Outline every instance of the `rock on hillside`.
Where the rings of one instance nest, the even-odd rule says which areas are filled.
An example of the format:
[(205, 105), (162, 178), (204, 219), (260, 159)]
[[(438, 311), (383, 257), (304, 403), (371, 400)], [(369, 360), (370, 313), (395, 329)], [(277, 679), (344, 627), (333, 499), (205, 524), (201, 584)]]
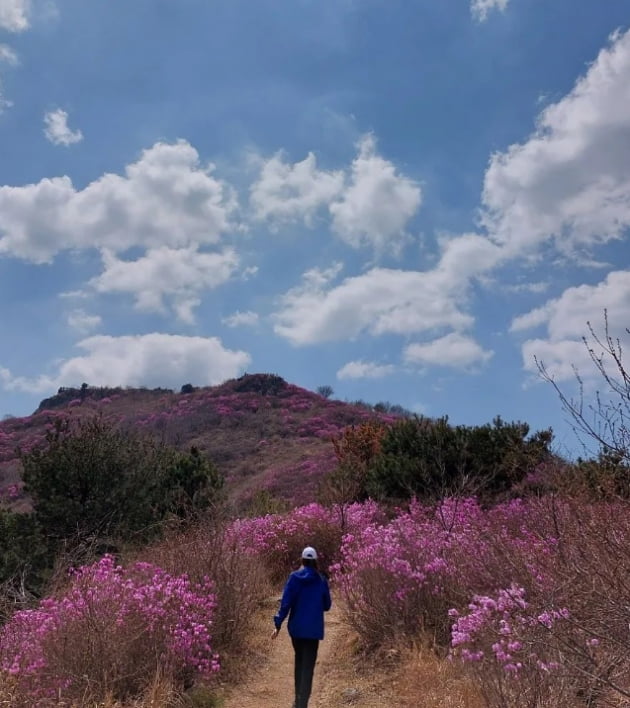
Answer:
[(17, 447), (27, 450), (41, 444), (47, 429), (57, 418), (101, 415), (123, 426), (147, 431), (180, 448), (197, 447), (208, 455), (226, 476), (231, 497), (238, 505), (246, 503), (256, 491), (264, 489), (295, 504), (313, 500), (320, 477), (335, 464), (330, 438), (338, 434), (344, 427), (378, 417), (385, 422), (393, 420), (393, 416), (375, 413), (370, 407), (331, 400), (291, 384), (272, 374), (252, 374), (228, 381), (216, 387), (194, 388), (189, 385), (182, 387), (186, 394), (164, 389), (109, 389), (88, 387), (60, 389), (57, 395), (43, 401), (31, 417), (7, 419), (0, 424), (0, 490), (9, 490), (19, 508), (19, 464), (16, 454)]

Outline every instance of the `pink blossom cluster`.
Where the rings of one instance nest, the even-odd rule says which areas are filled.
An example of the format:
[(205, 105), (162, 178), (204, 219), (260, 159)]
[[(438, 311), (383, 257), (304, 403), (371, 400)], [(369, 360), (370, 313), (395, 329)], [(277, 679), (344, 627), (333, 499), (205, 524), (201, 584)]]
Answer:
[[(294, 567), (304, 546), (313, 544), (318, 550), (324, 567), (337, 560), (342, 533), (339, 514), (337, 510), (314, 503), (299, 507), (286, 514), (270, 514), (259, 518), (235, 520), (230, 529), (230, 534), (238, 540), (239, 546), (249, 553), (264, 557), (272, 570), (280, 575)], [(358, 534), (362, 528), (385, 516), (382, 510), (374, 501), (363, 504), (353, 504), (348, 507), (345, 514), (346, 528)]]
[(219, 671), (219, 660), (212, 648), (210, 631), (216, 604), (212, 581), (207, 578), (200, 584), (192, 584), (186, 575), (172, 576), (156, 566), (146, 563), (137, 563), (124, 569), (109, 555), (97, 562), (73, 571), (69, 588), (61, 597), (50, 597), (41, 601), (37, 609), (18, 611), (0, 631), (0, 666), (36, 698), (76, 691), (82, 682), (94, 677), (76, 675), (76, 667), (59, 655), (67, 644), (74, 645), (77, 654), (83, 658), (92, 656), (94, 668), (100, 672), (106, 653), (114, 651), (118, 657), (117, 672), (132, 672), (133, 657), (139, 652), (155, 661), (154, 669), (160, 668), (176, 675), (185, 673), (207, 677)]
[(0, 502), (8, 502), (13, 501), (17, 499), (21, 496), (23, 488), (23, 484), (12, 484), (4, 489), (0, 490)]
[(395, 635), (399, 631), (416, 634), (436, 622), (444, 624), (447, 600), (458, 583), (459, 574), (463, 570), (454, 562), (452, 550), (466, 545), (465, 524), (481, 512), (475, 502), (468, 500), (458, 510), (449, 500), (435, 510), (414, 502), (407, 511), (402, 511), (390, 521), (377, 520), (345, 535), (341, 547), (339, 560), (332, 568), (334, 581), (341, 587), (357, 630), (370, 642), (379, 640), (374, 633)]
[(337, 580), (349, 596), (360, 597), (359, 589), (364, 582), (364, 576), (377, 569), (380, 574), (386, 576), (396, 587), (393, 597), (394, 604), (403, 606), (412, 595), (418, 600), (418, 593), (437, 596), (445, 593), (447, 586), (450, 592), (458, 585), (466, 568), (467, 558), (476, 558), (486, 542), (488, 519), (474, 499), (455, 500), (447, 499), (433, 508), (413, 501), (407, 511), (402, 511), (387, 523), (375, 523), (362, 528), (358, 534), (350, 533), (343, 538), (339, 562), (334, 569)]
[[(506, 673), (515, 674), (525, 670), (539, 670), (548, 672), (560, 667), (559, 663), (546, 656), (551, 648), (549, 637), (556, 623), (570, 619), (570, 611), (565, 607), (540, 610), (530, 606), (526, 598), (526, 590), (513, 584), (509, 588), (499, 590), (494, 597), (486, 596), (475, 596), (465, 612), (461, 613), (454, 609), (449, 610), (449, 616), (455, 619), (452, 629), (452, 649), (463, 661), (478, 662), (485, 661), (496, 662)], [(597, 646), (590, 639), (586, 646)]]

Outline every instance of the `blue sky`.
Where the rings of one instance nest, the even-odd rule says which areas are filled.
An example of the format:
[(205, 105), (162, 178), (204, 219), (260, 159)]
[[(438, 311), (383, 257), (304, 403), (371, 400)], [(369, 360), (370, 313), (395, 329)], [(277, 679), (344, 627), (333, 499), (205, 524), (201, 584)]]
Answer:
[(606, 307), (612, 331), (626, 342), (630, 296), (630, 15), (627, 0), (450, 0), (135, 0), (129, 3), (82, 0), (0, 0), (0, 414), (25, 415), (61, 385), (210, 385), (246, 371), (271, 371), (307, 388), (329, 383), (341, 399), (387, 400), (433, 416), (448, 414), (455, 423), (484, 423), (497, 416), (528, 421), (533, 428), (554, 427), (560, 452), (576, 449), (552, 387), (537, 380), (534, 356), (541, 358), (558, 381), (571, 390), (574, 364), (591, 386), (588, 357), (581, 341), (589, 321), (600, 328)]

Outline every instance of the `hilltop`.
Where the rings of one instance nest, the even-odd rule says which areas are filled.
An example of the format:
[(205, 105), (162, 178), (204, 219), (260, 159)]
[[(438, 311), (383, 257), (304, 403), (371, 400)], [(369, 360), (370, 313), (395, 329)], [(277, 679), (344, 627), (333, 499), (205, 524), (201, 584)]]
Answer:
[(378, 417), (382, 422), (392, 422), (396, 416), (360, 403), (353, 404), (331, 399), (289, 383), (274, 374), (247, 374), (217, 386), (196, 388), (188, 384), (179, 392), (166, 389), (80, 387), (59, 389), (56, 395), (44, 400), (30, 417), (8, 419), (0, 423), (0, 490), (19, 484), (19, 465), (16, 449), (29, 450), (41, 443), (49, 426), (57, 419), (71, 416), (80, 418), (100, 415), (123, 426), (146, 431), (181, 449), (197, 447), (215, 463), (226, 477), (229, 493), (237, 506), (247, 504), (256, 491), (263, 489), (293, 504), (313, 501), (319, 479), (335, 464), (334, 452), (330, 440), (348, 426)]

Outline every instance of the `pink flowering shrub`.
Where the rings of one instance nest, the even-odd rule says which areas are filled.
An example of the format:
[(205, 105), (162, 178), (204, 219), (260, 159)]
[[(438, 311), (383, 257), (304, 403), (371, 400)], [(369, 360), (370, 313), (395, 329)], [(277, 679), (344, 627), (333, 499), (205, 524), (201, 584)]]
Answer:
[[(410, 637), (431, 634), (440, 643), (446, 641), (448, 627), (446, 614), (451, 602), (451, 578), (455, 573), (455, 566), (449, 563), (448, 554), (450, 547), (457, 543), (459, 528), (445, 528), (442, 523), (448, 513), (444, 509), (441, 519), (431, 509), (414, 502), (408, 511), (401, 513), (389, 522), (378, 520), (344, 536), (339, 561), (333, 567), (333, 576), (340, 586), (346, 601), (348, 619), (367, 647), (373, 647), (403, 635)], [(474, 502), (468, 502), (469, 513), (479, 509)], [(460, 513), (463, 520), (466, 513)]]
[(269, 595), (271, 591), (263, 559), (245, 552), (239, 537), (231, 533), (220, 522), (198, 524), (189, 528), (169, 530), (162, 539), (152, 546), (141, 550), (142, 558), (162, 568), (172, 575), (185, 574), (194, 583), (203, 584), (204, 578), (209, 577), (213, 579), (216, 604), (212, 617), (212, 630), (213, 648), (222, 656), (222, 673), (230, 672), (247, 645), (252, 622), (260, 605)]
[[(307, 545), (313, 545), (318, 551), (320, 568), (325, 571), (338, 558), (342, 537), (342, 529), (336, 511), (314, 503), (299, 507), (286, 514), (272, 514), (252, 519), (239, 519), (232, 524), (230, 533), (237, 538), (240, 546), (247, 553), (263, 559), (273, 581), (277, 582), (285, 578), (286, 574), (295, 568), (299, 561), (302, 549)], [(348, 529), (357, 530), (375, 519), (383, 517), (383, 512), (377, 504), (370, 502), (363, 505), (355, 504), (348, 509), (346, 523)]]
[[(482, 685), (491, 705), (509, 706), (540, 705), (543, 699), (553, 706), (577, 706), (576, 697), (583, 697), (585, 705), (623, 705), (630, 702), (630, 636), (628, 629), (630, 598), (630, 522), (627, 503), (599, 504), (547, 500), (530, 504), (522, 535), (512, 545), (513, 554), (505, 565), (510, 571), (520, 564), (520, 575), (527, 583), (507, 585), (491, 593), (475, 594), (467, 606), (451, 609), (453, 655), (466, 663)], [(541, 552), (540, 540), (545, 529), (553, 541)]]
[(628, 630), (630, 599), (630, 517), (626, 503), (592, 505), (551, 499), (513, 501), (485, 511), (473, 500), (447, 499), (432, 507), (414, 503), (389, 521), (378, 520), (349, 532), (343, 539), (339, 560), (333, 567), (333, 575), (346, 599), (347, 617), (367, 648), (404, 640), (425, 640), (441, 649), (451, 645), (451, 658), (462, 662), (474, 673), (491, 706), (577, 705), (576, 696), (613, 696), (615, 700), (630, 699), (630, 637)]
[[(568, 674), (566, 664), (562, 657), (562, 648), (555, 639), (571, 634), (571, 614), (567, 608), (537, 610), (528, 603), (526, 591), (514, 584), (508, 588), (499, 590), (492, 596), (474, 596), (466, 611), (461, 613), (454, 609), (449, 610), (449, 615), (454, 621), (452, 628), (452, 658), (456, 657), (466, 662), (482, 687), (488, 704), (494, 706), (540, 705), (541, 698), (560, 706), (567, 700), (575, 700), (575, 687)], [(584, 638), (583, 647), (585, 654), (591, 653), (597, 645), (598, 640)]]
[(66, 699), (101, 700), (107, 695), (122, 698), (139, 695), (158, 671), (168, 675), (177, 683), (187, 682), (196, 676), (209, 677), (219, 670), (218, 658), (213, 649), (210, 631), (215, 610), (215, 598), (212, 584), (207, 578), (194, 585), (185, 575), (173, 576), (156, 566), (146, 563), (137, 563), (127, 568), (117, 565), (111, 556), (105, 556), (99, 562), (74, 570), (70, 585), (64, 595), (43, 599), (36, 609), (17, 612), (0, 632), (0, 669), (13, 677), (18, 692), (35, 702), (58, 696)]

